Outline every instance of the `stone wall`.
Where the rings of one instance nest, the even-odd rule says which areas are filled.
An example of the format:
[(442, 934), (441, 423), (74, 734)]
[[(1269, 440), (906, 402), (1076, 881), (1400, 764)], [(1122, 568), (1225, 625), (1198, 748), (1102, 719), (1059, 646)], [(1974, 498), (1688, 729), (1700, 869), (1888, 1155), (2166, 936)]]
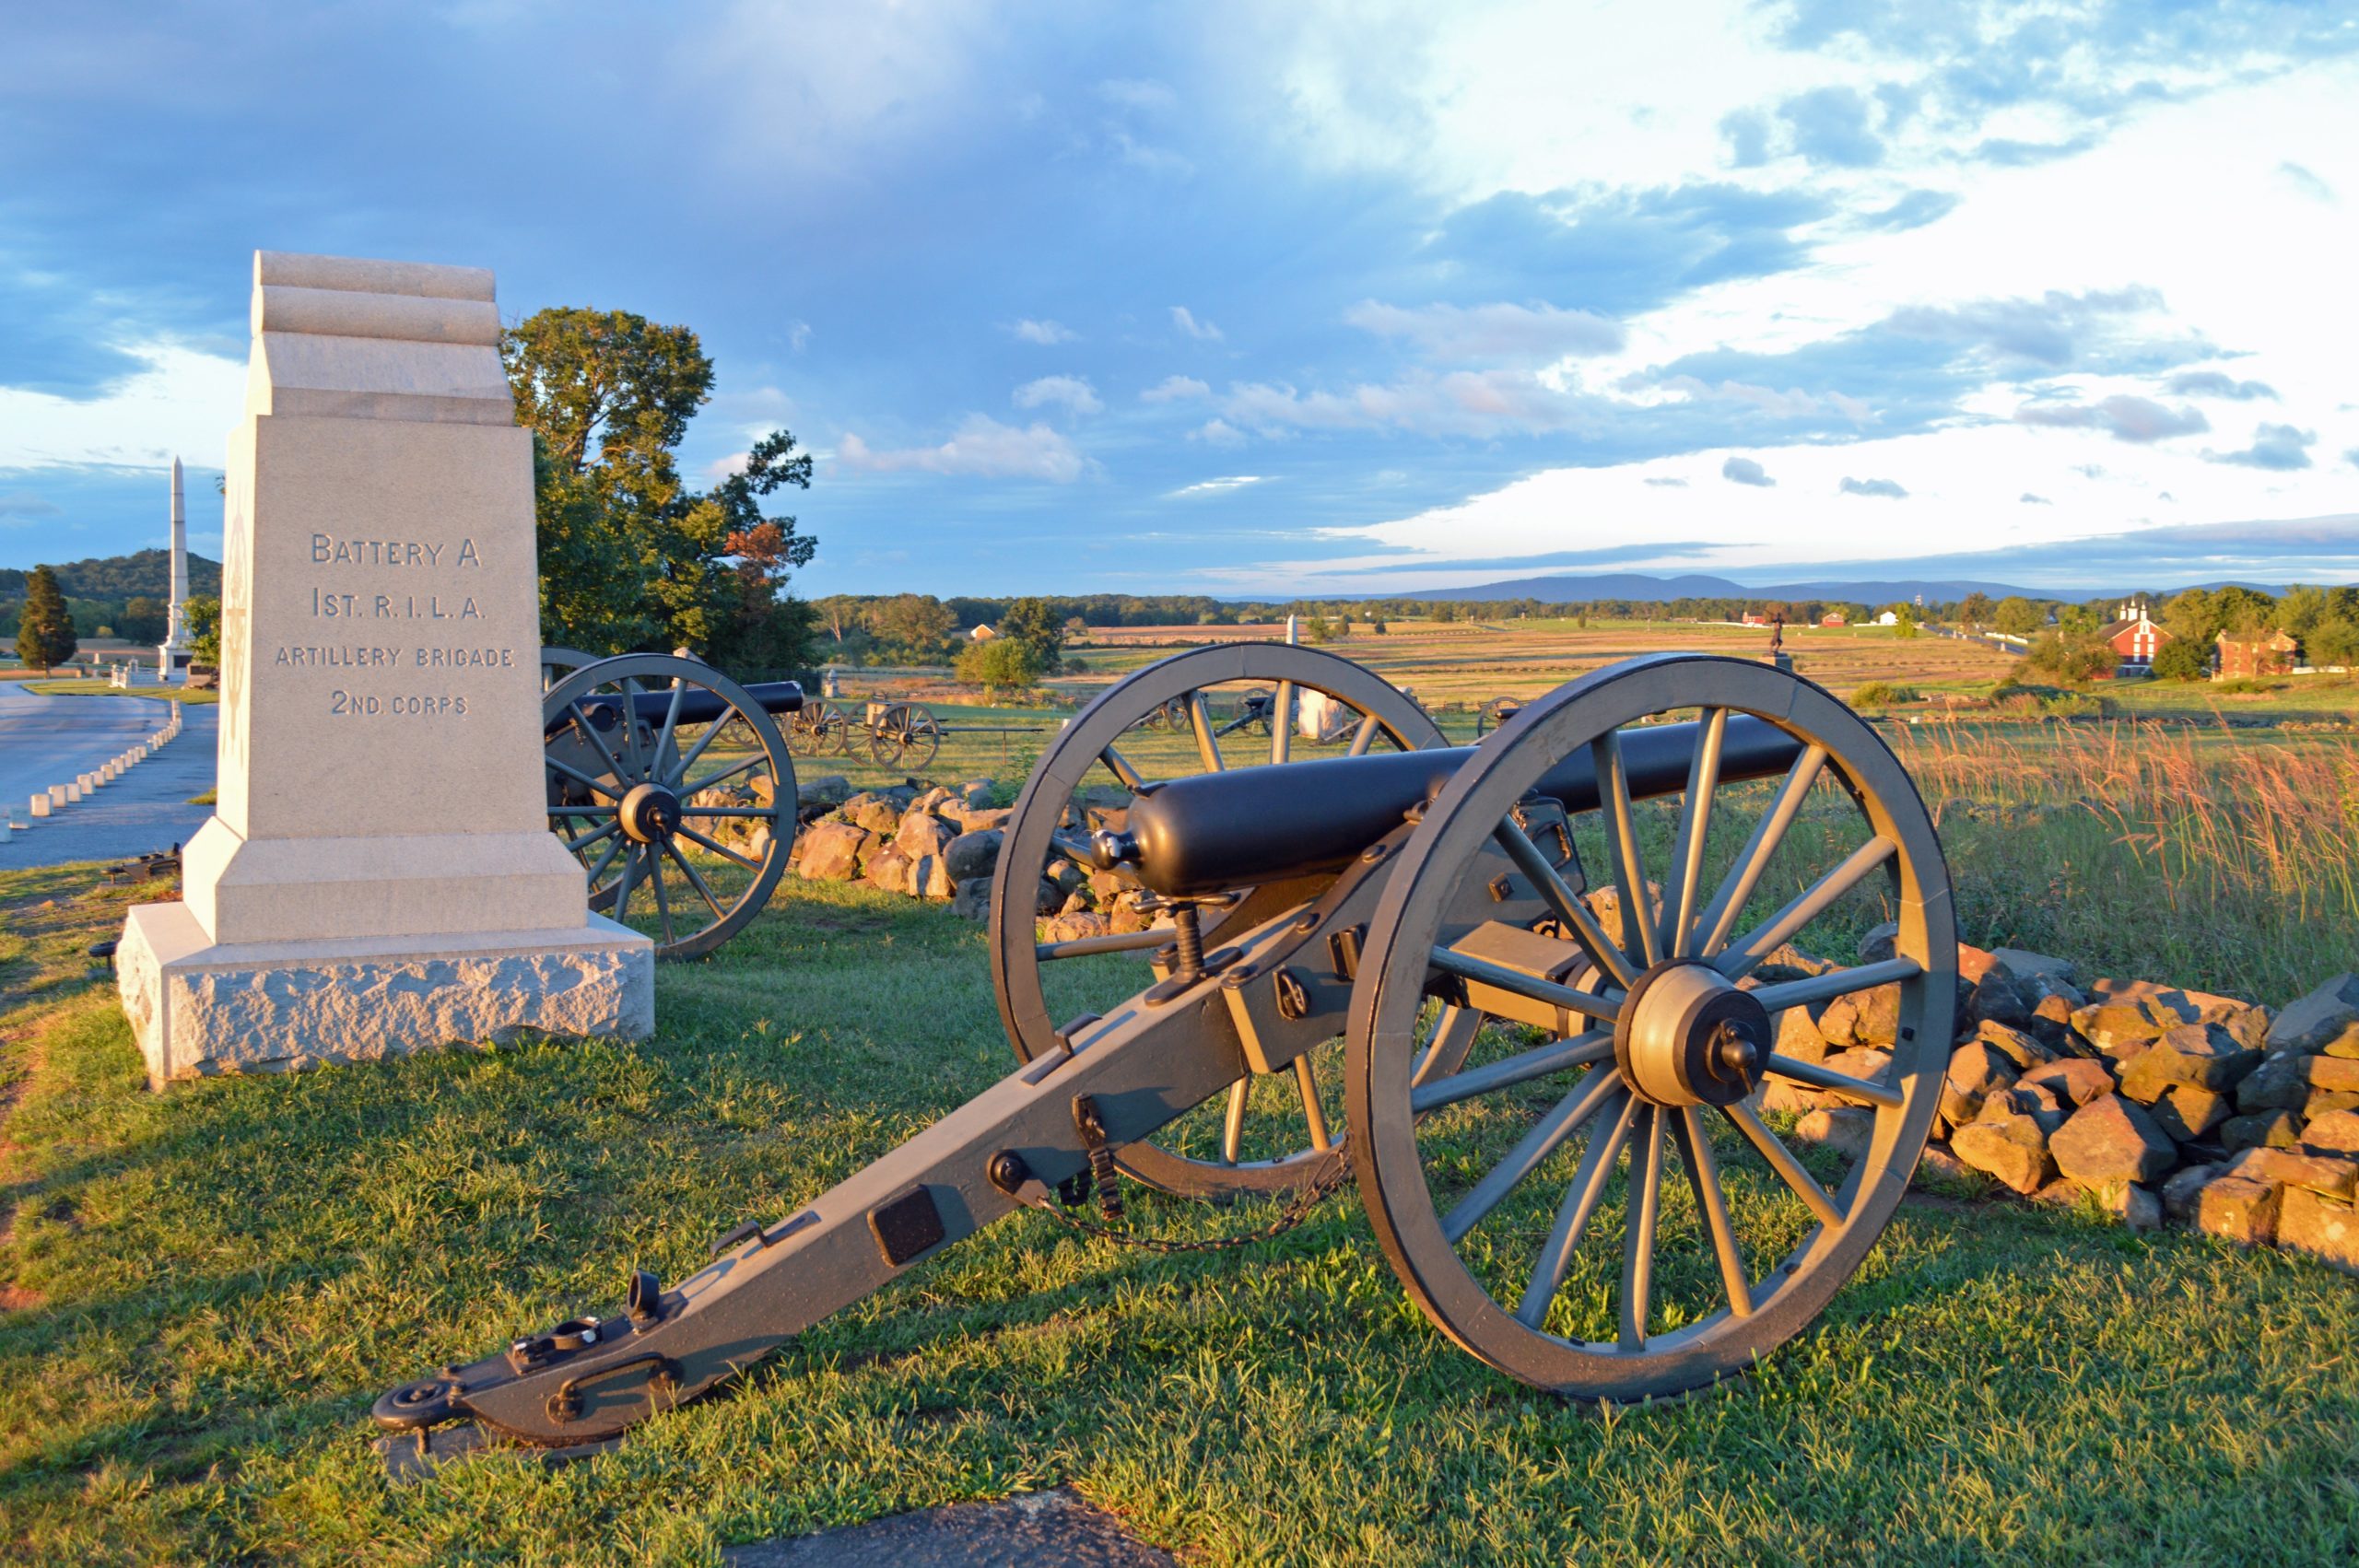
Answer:
[[(2262, 1004), (2154, 983), (2083, 977), (2071, 961), (2028, 952), (1961, 946), (1956, 1033), (1927, 1166), (1957, 1174), (1978, 1170), (2015, 1193), (2041, 1201), (2095, 1202), (2135, 1229), (2178, 1223), (2242, 1245), (2282, 1245), (2359, 1273), (2359, 974), (2344, 974), (2276, 1012)], [(985, 919), (1008, 810), (993, 807), (990, 780), (921, 790), (909, 785), (854, 794), (840, 777), (809, 780), (802, 799), (825, 810), (800, 835), (790, 864), (804, 878), (851, 882), (944, 902), (969, 919)], [(1897, 986), (1777, 1014), (1778, 1052), (1872, 1079), (1888, 1064), (1899, 1010)], [(1046, 941), (1132, 931), (1169, 921), (1141, 908), (1121, 880), (1059, 859), (1049, 865), (1035, 903)], [(1760, 1094), (1763, 1109), (1796, 1115), (1798, 1136), (1848, 1151), (1865, 1147), (1873, 1112), (1840, 1094), (1773, 1080)], [(1072, 827), (1121, 827), (1125, 796), (1109, 788), (1076, 802)], [(1788, 946), (1748, 983), (1804, 977), (1838, 965)], [(1859, 962), (1891, 956), (1889, 926), (1865, 939)], [(1609, 890), (1590, 896), (1602, 925), (1619, 932)]]

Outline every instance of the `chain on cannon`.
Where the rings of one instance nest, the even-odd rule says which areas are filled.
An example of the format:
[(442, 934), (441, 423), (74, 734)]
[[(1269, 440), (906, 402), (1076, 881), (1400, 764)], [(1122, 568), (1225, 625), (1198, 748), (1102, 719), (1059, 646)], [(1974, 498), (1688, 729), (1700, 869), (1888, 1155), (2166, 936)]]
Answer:
[[(994, 885), (994, 977), (1019, 1065), (1005, 1079), (802, 1207), (722, 1235), (710, 1265), (674, 1285), (637, 1272), (617, 1308), (513, 1339), (499, 1353), (393, 1388), (375, 1405), (389, 1464), (406, 1475), (487, 1443), (578, 1456), (708, 1390), (993, 1222), (1127, 1178), (1215, 1200), (1279, 1196), (1282, 1220), (1348, 1166), (1380, 1246), (1408, 1294), (1451, 1341), (1505, 1375), (1570, 1398), (1619, 1402), (1696, 1390), (1748, 1368), (1807, 1326), (1860, 1265), (1899, 1202), (1931, 1127), (1950, 1044), (1956, 978), (1948, 882), (1934, 828), (1904, 769), (1869, 727), (1824, 689), (1770, 665), (1697, 655), (1659, 655), (1602, 669), (1524, 705), (1477, 747), (1450, 747), (1413, 703), (1356, 665), (1309, 649), (1203, 649), (1143, 670), (1086, 708), (1042, 759), (1012, 821)], [(1780, 1013), (1880, 989), (1898, 1009), (1889, 1059), (1848, 1070), (1778, 1049)], [(1148, 927), (1080, 954), (1036, 938), (1045, 859), (1090, 867)], [(1769, 1079), (1809, 1086), (1864, 1109), (1872, 1127), (1855, 1153), (1798, 1147), (1757, 1108)], [(1138, 966), (1128, 998), (1051, 1029), (1042, 979), (1070, 961), (1109, 987)], [(1269, 693), (1273, 732), (1197, 744), (1220, 728), (1209, 693), (1243, 683)], [(1295, 705), (1311, 692), (1359, 713), (1329, 748), (1299, 743)], [(1807, 956), (1879, 919), (1896, 924), (1889, 955), (1839, 967)], [(1265, 1106), (1257, 1158), (1230, 1133), (1238, 1083)], [(1127, 804), (1079, 810), (1093, 768), (1121, 778)]]

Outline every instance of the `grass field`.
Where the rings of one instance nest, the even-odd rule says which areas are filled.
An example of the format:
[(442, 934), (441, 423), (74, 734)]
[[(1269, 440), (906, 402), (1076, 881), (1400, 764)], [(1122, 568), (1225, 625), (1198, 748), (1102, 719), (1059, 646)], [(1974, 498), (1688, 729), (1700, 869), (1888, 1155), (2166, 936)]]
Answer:
[(217, 689), (191, 690), (182, 685), (147, 685), (130, 688), (114, 687), (102, 678), (80, 680), (70, 678), (46, 680), (29, 676), (20, 683), (24, 690), (41, 695), (84, 696), (132, 697), (169, 700), (201, 706), (217, 704), (219, 698)]

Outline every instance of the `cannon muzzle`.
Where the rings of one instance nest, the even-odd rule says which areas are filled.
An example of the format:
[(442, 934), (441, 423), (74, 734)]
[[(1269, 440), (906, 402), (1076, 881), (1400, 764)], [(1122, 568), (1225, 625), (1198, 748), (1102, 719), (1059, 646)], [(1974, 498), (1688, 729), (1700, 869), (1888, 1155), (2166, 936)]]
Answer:
[[(1400, 824), (1405, 813), (1438, 795), (1475, 748), (1456, 747), (1309, 761), (1281, 767), (1252, 767), (1186, 777), (1155, 786), (1132, 802), (1125, 833), (1095, 847), (1100, 859), (1130, 861), (1143, 885), (1167, 897), (1189, 897), (1340, 869)], [(1691, 721), (1624, 729), (1619, 742), (1634, 801), (1674, 794), (1685, 789), (1697, 726)], [(1720, 778), (1731, 781), (1774, 777), (1789, 769), (1803, 743), (1768, 721), (1747, 715), (1731, 715), (1724, 737)], [(1598, 788), (1591, 755), (1584, 748), (1545, 775), (1538, 789), (1574, 814), (1597, 808)]]

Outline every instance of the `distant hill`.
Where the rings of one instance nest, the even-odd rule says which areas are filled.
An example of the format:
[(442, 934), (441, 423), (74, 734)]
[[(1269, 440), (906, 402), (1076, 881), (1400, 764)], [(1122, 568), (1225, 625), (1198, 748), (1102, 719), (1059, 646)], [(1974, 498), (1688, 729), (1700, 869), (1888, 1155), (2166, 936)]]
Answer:
[[(164, 602), (170, 591), (170, 551), (160, 548), (152, 548), (123, 556), (90, 559), (53, 565), (63, 591), (69, 598), (119, 602), (141, 594)], [(191, 594), (217, 598), (221, 591), (221, 564), (190, 552), (187, 559)], [(0, 568), (0, 599), (18, 600), (25, 595), (26, 570)]]
[(1694, 598), (1783, 599), (1858, 601), (1875, 604), (1908, 601), (1921, 593), (1929, 603), (1954, 603), (1977, 591), (1996, 599), (2016, 594), (2034, 599), (2050, 596), (2040, 591), (1993, 582), (1946, 579), (1823, 580), (1751, 586), (1716, 576), (1693, 574), (1664, 578), (1632, 572), (1583, 576), (1544, 576), (1504, 580), (1462, 588), (1424, 590), (1378, 596), (1453, 601), (1495, 601), (1525, 598), (1558, 603), (1617, 600), (1660, 603)]

